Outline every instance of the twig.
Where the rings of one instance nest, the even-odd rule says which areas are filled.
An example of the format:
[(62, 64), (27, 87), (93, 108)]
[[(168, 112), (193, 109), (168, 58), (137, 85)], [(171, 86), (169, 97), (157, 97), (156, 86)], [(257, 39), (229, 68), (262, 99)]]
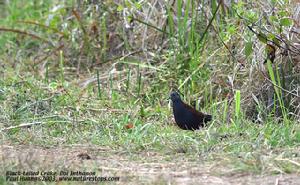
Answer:
[(38, 125), (46, 122), (34, 122), (32, 123), (24, 123), (16, 126), (12, 126), (5, 128), (1, 129), (0, 132), (1, 132), (13, 129), (18, 128), (28, 127), (34, 125)]
[[(110, 112), (121, 113), (125, 113), (130, 111), (130, 110), (114, 109), (104, 108), (100, 109), (92, 108), (83, 108), (79, 110), (87, 110), (97, 112)], [(71, 106), (67, 106), (67, 108), (74, 110), (75, 110), (77, 109)]]
[(153, 24), (150, 24), (134, 17), (132, 17), (132, 21), (136, 21), (140, 23), (150, 27), (164, 34), (166, 34), (170, 36), (171, 36), (171, 34), (162, 29), (152, 25)]
[[(284, 47), (277, 43), (272, 40), (269, 39), (265, 37), (263, 38), (265, 39), (269, 42), (270, 42), (278, 47), (296, 54), (300, 53), (299, 52), (299, 51), (295, 46), (291, 45), (288, 44), (284, 39), (279, 36), (275, 34), (274, 34), (266, 29), (263, 28), (252, 22), (246, 18), (241, 16), (236, 10), (234, 10), (237, 15), (240, 19), (244, 20), (252, 25), (259, 27), (261, 30), (265, 30), (265, 31), (274, 35), (276, 36), (274, 37), (284, 43), (288, 47)], [(260, 33), (257, 33), (251, 26), (247, 25), (248, 29), (256, 35), (260, 35)], [(292, 48), (296, 50), (296, 51), (290, 49), (289, 47), (290, 47), (294, 47)]]
[(125, 55), (117, 56), (113, 58), (106, 60), (105, 62), (97, 63), (92, 64), (92, 68), (93, 67), (99, 64), (100, 65), (110, 62), (118, 60), (123, 60), (128, 57), (132, 55), (137, 54), (142, 52), (146, 52), (142, 49), (138, 50), (137, 50), (129, 53)]
[(278, 87), (280, 89), (285, 92), (294, 96), (298, 98), (300, 98), (300, 96), (296, 94), (281, 87), (274, 83), (260, 70), (259, 71), (266, 80), (274, 86)]
[[(210, 20), (209, 23), (203, 33), (199, 41), (199, 44), (201, 44), (204, 38), (208, 31), (208, 30), (212, 24), (212, 23), (215, 18), (218, 11), (220, 7), (221, 3), (219, 1), (219, 3), (214, 13), (213, 12), (213, 16)], [(193, 52), (195, 52), (197, 48), (198, 47), (195, 47)]]
[(15, 29), (7, 28), (1, 28), (0, 26), (0, 31), (13, 32), (25, 35), (27, 35), (35, 39), (37, 39), (45, 42), (49, 44), (50, 42), (47, 40), (34, 34), (24, 31)]
[(62, 32), (55, 28), (39, 23), (34, 21), (28, 20), (22, 20), (18, 21), (15, 21), (21, 23), (30, 24), (42, 27), (43, 28), (52, 30), (57, 33), (63, 36), (63, 37), (67, 37), (65, 33)]
[(281, 161), (287, 161), (299, 167), (300, 167), (300, 163), (297, 162), (290, 159), (284, 158), (278, 158), (274, 160)]

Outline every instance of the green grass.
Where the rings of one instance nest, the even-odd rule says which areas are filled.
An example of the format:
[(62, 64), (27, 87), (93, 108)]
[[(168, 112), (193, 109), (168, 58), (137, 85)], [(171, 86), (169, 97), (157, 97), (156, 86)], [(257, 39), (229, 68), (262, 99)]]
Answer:
[[(262, 162), (259, 158), (269, 152), (274, 157), (273, 150), (279, 150), (279, 156), (293, 158), (293, 150), (288, 150), (298, 147), (300, 142), (300, 126), (295, 122), (278, 123), (271, 118), (265, 124), (256, 124), (241, 118), (237, 124), (232, 123), (228, 125), (221, 122), (222, 118), (221, 110), (216, 110), (213, 121), (205, 128), (197, 132), (185, 131), (176, 127), (172, 121), (172, 114), (167, 101), (157, 104), (158, 102), (144, 104), (125, 92), (116, 93), (110, 98), (108, 92), (102, 94), (101, 100), (99, 98), (96, 85), (83, 89), (70, 83), (63, 87), (59, 85), (53, 89), (48, 84), (28, 76), (23, 76), (23, 80), (17, 78), (13, 74), (6, 76), (5, 81), (1, 80), (0, 84), (1, 92), (1, 115), (0, 120), (2, 128), (25, 123), (41, 122), (42, 123), (26, 128), (16, 128), (2, 132), (2, 142), (18, 145), (35, 145), (47, 147), (62, 146), (77, 144), (103, 146), (108, 146), (114, 149), (137, 153), (145, 151), (159, 152), (163, 155), (169, 155), (183, 152), (190, 159), (197, 159), (200, 155), (212, 162), (217, 157), (224, 156), (224, 160), (228, 158), (238, 171), (252, 171), (256, 173), (262, 173), (267, 162), (278, 165), (277, 168), (287, 173), (298, 172), (297, 165), (283, 163), (272, 158)], [(126, 124), (133, 123), (133, 128), (127, 129)], [(143, 105), (144, 113), (140, 115), (140, 109)]]
[[(6, 11), (7, 15), (0, 21), (0, 27), (7, 26), (21, 30), (34, 31), (44, 39), (51, 40), (54, 47), (27, 36), (25, 38), (15, 33), (8, 32), (0, 36), (0, 44), (7, 46), (7, 51), (0, 49), (0, 60), (4, 62), (0, 67), (0, 129), (15, 127), (1, 132), (1, 144), (32, 146), (41, 146), (46, 149), (50, 147), (72, 146), (78, 144), (99, 147), (103, 146), (108, 147), (113, 151), (120, 151), (140, 160), (150, 160), (142, 154), (146, 152), (154, 152), (166, 157), (161, 162), (176, 161), (176, 157), (181, 154), (186, 161), (203, 161), (212, 165), (220, 165), (229, 166), (232, 173), (243, 172), (258, 174), (299, 173), (300, 125), (295, 118), (288, 116), (282, 99), (283, 93), (278, 70), (273, 70), (271, 64), (267, 62), (267, 67), (274, 89), (273, 97), (278, 100), (284, 119), (279, 119), (271, 112), (264, 111), (264, 105), (259, 111), (266, 115), (263, 123), (256, 123), (246, 117), (244, 103), (251, 91), (251, 87), (245, 89), (248, 78), (257, 74), (248, 72), (252, 69), (250, 59), (245, 59), (245, 66), (241, 66), (234, 57), (234, 51), (227, 53), (231, 46), (237, 50), (244, 50), (235, 46), (243, 45), (238, 40), (245, 37), (238, 30), (244, 30), (233, 13), (221, 20), (223, 16), (213, 0), (213, 6), (208, 9), (210, 17), (196, 13), (197, 6), (193, 0), (187, 6), (180, 0), (176, 4), (177, 8), (167, 6), (168, 25), (162, 29), (151, 24), (156, 21), (141, 20), (139, 23), (162, 34), (166, 34), (169, 45), (159, 53), (151, 48), (139, 48), (139, 42), (132, 44), (127, 32), (136, 30), (124, 30), (123, 27), (112, 28), (112, 24), (119, 25), (117, 21), (131, 18), (126, 16), (118, 19), (114, 13), (116, 6), (110, 6), (110, 0), (103, 4), (98, 12), (90, 12), (77, 17), (77, 12), (63, 8), (51, 13), (47, 10), (54, 5), (47, 0), (45, 5), (30, 3), (24, 5), (12, 0)], [(193, 132), (181, 130), (174, 124), (173, 117), (168, 98), (170, 92), (173, 87), (178, 88), (185, 95), (184, 100), (190, 104), (197, 99), (196, 107), (213, 115), (213, 121), (201, 130)], [(93, 21), (101, 33), (97, 36), (89, 32)], [(38, 21), (38, 25), (16, 23), (20, 19)], [(139, 4), (125, 6), (132, 11), (139, 11)], [(37, 123), (29, 127), (17, 127), (23, 123)], [(93, 6), (86, 3), (83, 7), (90, 11), (94, 10)], [(47, 19), (53, 17), (48, 26), (42, 28)], [(58, 30), (62, 30), (65, 36), (58, 39)], [(136, 37), (146, 43), (151, 39)], [(122, 50), (110, 51), (121, 45)], [(253, 34), (246, 33), (248, 38), (252, 38)], [(252, 50), (247, 52), (247, 57), (251, 56)], [(123, 44), (112, 45), (117, 41)], [(231, 22), (229, 27), (225, 26), (227, 22)], [(59, 44), (64, 44), (64, 48), (60, 48)], [(181, 19), (173, 19), (174, 15)], [(203, 2), (202, 7), (208, 6)], [(240, 66), (243, 70), (237, 71)], [(67, 4), (73, 4), (69, 0)], [(0, 178), (0, 184), (4, 180)]]

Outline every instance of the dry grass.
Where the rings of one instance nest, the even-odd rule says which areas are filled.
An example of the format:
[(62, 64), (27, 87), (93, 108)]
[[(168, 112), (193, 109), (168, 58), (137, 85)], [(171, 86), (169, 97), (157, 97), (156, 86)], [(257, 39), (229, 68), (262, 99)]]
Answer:
[[(59, 173), (60, 170), (78, 171), (95, 171), (97, 176), (120, 177), (120, 181), (114, 183), (119, 184), (134, 184), (137, 182), (145, 184), (162, 184), (166, 183), (179, 184), (192, 184), (200, 182), (203, 184), (237, 184), (241, 183), (245, 184), (298, 184), (300, 181), (299, 175), (268, 175), (268, 173), (264, 175), (255, 175), (244, 172), (236, 172), (230, 163), (227, 162), (228, 158), (225, 156), (219, 156), (219, 161), (212, 163), (200, 158), (188, 158), (183, 154), (176, 154), (175, 156), (163, 155), (155, 152), (129, 153), (122, 151), (114, 151), (109, 148), (90, 146), (77, 145), (65, 147), (45, 148), (29, 145), (15, 146), (1, 145), (1, 154), (2, 158), (1, 162), (4, 169), (9, 170), (12, 166), (21, 171), (30, 169), (34, 171), (53, 171)], [(89, 155), (92, 159), (81, 159), (79, 156), (83, 154)], [(271, 165), (270, 161), (266, 161), (266, 164)]]
[[(299, 184), (299, 166), (300, 120), (299, 35), (299, 5), (294, 2), (280, 3), (246, 1), (235, 4), (213, 1), (175, 1), (167, 3), (160, 0), (144, 1), (140, 4), (129, 1), (102, 1), (97, 3), (82, 1), (75, 5), (70, 1), (53, 4), (53, 1), (43, 0), (38, 3), (28, 3), (16, 1), (5, 1), (0, 7), (0, 45), (6, 46), (0, 49), (0, 125), (2, 141), (0, 151), (2, 171), (22, 169), (27, 170), (37, 170), (84, 169), (93, 170), (102, 175), (112, 175), (121, 176), (124, 183), (133, 183), (139, 181), (150, 184), (164, 184), (168, 183), (187, 184), (202, 182), (206, 184)], [(170, 107), (167, 99), (171, 88), (178, 88), (184, 95), (185, 101), (213, 115), (214, 119), (209, 125), (198, 132), (186, 132), (174, 127)], [(275, 54), (274, 60), (269, 69), (264, 61), (271, 58)], [(271, 45), (277, 49), (274, 53), (265, 50)], [(242, 100), (237, 103), (236, 95), (240, 91)], [(236, 113), (241, 111), (241, 117), (235, 117)], [(273, 71), (275, 79), (270, 78)]]

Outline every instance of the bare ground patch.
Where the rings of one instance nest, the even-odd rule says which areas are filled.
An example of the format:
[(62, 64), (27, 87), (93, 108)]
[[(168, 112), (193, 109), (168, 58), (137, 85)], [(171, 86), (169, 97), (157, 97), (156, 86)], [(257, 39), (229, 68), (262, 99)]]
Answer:
[(67, 147), (47, 148), (35, 146), (21, 145), (23, 146), (2, 145), (0, 150), (3, 175), (7, 170), (18, 171), (54, 171), (59, 172), (60, 170), (77, 171), (95, 171), (98, 176), (116, 176), (120, 177), (120, 181), (114, 183), (121, 184), (128, 184), (144, 182), (146, 184), (160, 183), (161, 184), (169, 183), (174, 184), (282, 184), (300, 184), (300, 176), (296, 174), (266, 175), (261, 176), (248, 173), (228, 173), (224, 175), (217, 175), (226, 172), (230, 172), (229, 166), (221, 166), (219, 162), (204, 162), (200, 160), (191, 160), (183, 155), (169, 156), (163, 156), (160, 154), (152, 152), (147, 152), (136, 154), (114, 151), (109, 148), (89, 146), (77, 146)]
[(300, 184), (300, 178), (299, 174), (264, 175), (262, 176), (249, 173), (232, 173), (231, 167), (217, 161), (203, 162), (199, 157), (199, 160), (191, 160), (183, 154), (169, 155), (164, 155), (153, 152), (131, 153), (119, 151), (115, 151), (109, 148), (102, 147), (86, 146), (54, 147), (49, 148), (34, 146), (23, 145), (19, 146), (7, 145), (1, 145), (0, 150), (2, 173), (9, 170), (14, 171), (22, 170), (29, 171), (54, 171), (58, 172), (62, 170), (75, 171), (91, 171), (96, 172), (97, 176), (115, 176), (120, 177), (120, 181), (114, 183), (121, 184), (127, 183), (134, 184), (139, 184), (142, 182), (145, 184), (164, 184), (168, 183), (175, 184), (281, 184)]

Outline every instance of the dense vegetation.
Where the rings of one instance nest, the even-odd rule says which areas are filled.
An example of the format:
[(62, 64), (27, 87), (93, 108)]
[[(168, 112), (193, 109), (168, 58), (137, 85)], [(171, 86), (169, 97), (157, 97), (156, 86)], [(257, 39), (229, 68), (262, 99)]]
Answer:
[[(108, 146), (112, 149), (119, 149), (130, 152), (153, 151), (165, 154), (182, 153), (193, 159), (202, 156), (205, 161), (220, 158), (235, 166), (235, 171), (248, 171), (256, 173), (288, 173), (299, 172), (299, 156), (297, 152), (300, 142), (300, 101), (299, 24), (300, 17), (297, 11), (297, 4), (289, 1), (240, 1), (236, 3), (224, 1), (199, 1), (181, 0), (168, 2), (160, 1), (65, 1), (40, 0), (24, 1), (12, 0), (0, 2), (0, 11), (0, 124), (3, 143), (45, 146), (56, 146), (76, 144), (92, 144), (98, 146)], [(198, 109), (213, 115), (214, 120), (205, 128), (196, 132), (184, 131), (175, 126), (168, 98), (172, 89), (178, 89), (184, 95), (184, 100)]]

